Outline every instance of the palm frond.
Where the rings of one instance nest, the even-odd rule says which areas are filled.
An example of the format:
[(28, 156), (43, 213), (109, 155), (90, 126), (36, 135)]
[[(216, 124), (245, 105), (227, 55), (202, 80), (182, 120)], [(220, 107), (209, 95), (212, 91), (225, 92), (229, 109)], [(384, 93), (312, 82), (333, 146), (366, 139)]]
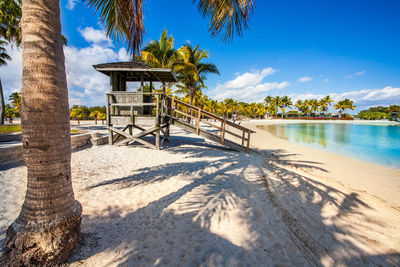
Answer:
[(95, 8), (97, 14), (99, 12), (100, 21), (105, 24), (106, 34), (118, 42), (127, 42), (127, 50), (134, 55), (139, 52), (142, 41), (143, 34), (144, 32), (142, 8), (145, 0), (87, 0), (88, 5)]
[(231, 41), (236, 32), (237, 36), (242, 36), (243, 30), (248, 28), (248, 21), (253, 11), (253, 0), (193, 0), (193, 3), (197, 3), (197, 8), (204, 18), (209, 18), (210, 20), (209, 31), (213, 37), (220, 36), (221, 41)]

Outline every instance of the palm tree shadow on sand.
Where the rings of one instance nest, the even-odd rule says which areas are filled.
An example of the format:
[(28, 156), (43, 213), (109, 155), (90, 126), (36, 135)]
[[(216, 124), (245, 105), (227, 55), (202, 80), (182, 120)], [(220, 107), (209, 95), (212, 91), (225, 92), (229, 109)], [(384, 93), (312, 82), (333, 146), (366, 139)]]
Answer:
[[(325, 205), (333, 205), (339, 210), (338, 217), (354, 213), (359, 206), (371, 208), (357, 197), (357, 193), (347, 194), (286, 169), (285, 165), (304, 168), (315, 168), (321, 171), (325, 171), (319, 163), (298, 162), (288, 159), (284, 151), (262, 150), (262, 158), (258, 155), (248, 155), (224, 149), (217, 149), (219, 145), (206, 144), (197, 138), (191, 139), (185, 136), (185, 139), (173, 139), (166, 149), (171, 152), (181, 154), (186, 157), (209, 158), (195, 162), (172, 163), (160, 166), (136, 170), (133, 174), (125, 177), (112, 177), (108, 180), (88, 186), (87, 191), (106, 186), (106, 190), (118, 190), (131, 188), (143, 184), (151, 184), (172, 179), (176, 176), (185, 174), (190, 182), (179, 189), (151, 202), (145, 206), (127, 214), (119, 206), (109, 206), (105, 215), (91, 216), (83, 215), (82, 238), (71, 259), (71, 263), (77, 263), (99, 253), (110, 251), (114, 251), (116, 255), (114, 260), (123, 265), (153, 266), (170, 265), (201, 265), (232, 266), (244, 264), (253, 266), (282, 264), (287, 265), (297, 264), (320, 265), (323, 259), (328, 259), (331, 264), (360, 265), (395, 265), (400, 263), (400, 255), (396, 253), (369, 255), (347, 239), (337, 238), (337, 235), (350, 235), (351, 227), (342, 228), (335, 225), (325, 225), (322, 210)], [(247, 217), (240, 217), (243, 224), (247, 225), (253, 239), (235, 243), (228, 237), (217, 234), (213, 226), (216, 222), (229, 220), (229, 212), (236, 208), (245, 209)], [(205, 168), (214, 169), (216, 172), (206, 172)], [(342, 201), (338, 201), (333, 195), (341, 196)], [(362, 219), (363, 214), (356, 214)], [(86, 225), (91, 226), (89, 232)]]

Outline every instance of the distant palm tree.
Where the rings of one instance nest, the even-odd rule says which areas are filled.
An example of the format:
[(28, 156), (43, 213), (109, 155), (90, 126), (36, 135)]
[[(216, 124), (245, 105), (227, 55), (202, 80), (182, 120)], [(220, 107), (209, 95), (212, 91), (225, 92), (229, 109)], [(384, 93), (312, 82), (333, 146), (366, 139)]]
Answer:
[[(7, 65), (6, 60), (10, 60), (11, 59), (10, 57), (6, 52), (4, 45), (8, 43), (7, 42), (2, 40), (0, 40), (0, 66)], [(4, 124), (5, 109), (5, 105), (3, 91), (1, 80), (1, 77), (0, 79), (0, 124)]]
[(308, 99), (308, 104), (309, 102), (311, 112), (315, 112), (314, 113), (318, 111), (320, 106), (319, 105), (319, 101), (316, 99), (310, 99), (309, 101)]
[(286, 108), (290, 108), (292, 106), (292, 102), (290, 97), (286, 96), (285, 96), (281, 98), (281, 103), (280, 107), (282, 112), (282, 119), (285, 113), (286, 109)]
[[(235, 112), (238, 105), (238, 102), (231, 98), (228, 98), (224, 99), (223, 103), (227, 106), (231, 113), (231, 117), (233, 117), (233, 113)], [(227, 114), (228, 119), (229, 118), (229, 114)]]
[(299, 111), (300, 112), (306, 115), (308, 115), (310, 111), (310, 101), (308, 100), (304, 100), (304, 101), (300, 99), (295, 103), (294, 107), (296, 107)]
[[(349, 99), (345, 99), (345, 100), (338, 101), (334, 107), (337, 111), (338, 109), (341, 116), (342, 118), (343, 116), (343, 112), (344, 112), (348, 109), (354, 110), (356, 106), (353, 105), (353, 101)], [(346, 113), (345, 114), (346, 116)]]
[(329, 95), (328, 95), (323, 98), (319, 100), (319, 104), (320, 110), (322, 114), (327, 111), (328, 111), (329, 107), (330, 106), (332, 102), (334, 102), (330, 97)]
[(215, 113), (218, 106), (218, 102), (215, 100), (208, 99), (205, 103), (204, 109), (209, 112), (211, 113)]
[(259, 119), (263, 118), (265, 115), (266, 110), (265, 106), (261, 103), (257, 103), (256, 105), (257, 109), (256, 114), (257, 114)]
[(97, 120), (100, 119), (101, 113), (99, 110), (95, 110), (91, 112), (89, 116), (89, 117), (94, 119), (95, 120), (95, 124), (97, 124)]
[(270, 96), (268, 96), (264, 98), (264, 102), (266, 106), (267, 105), (273, 101), (274, 99), (274, 97)]
[(275, 117), (277, 114), (279, 106), (278, 105), (280, 101), (280, 97), (279, 99), (273, 98), (266, 107), (266, 110), (269, 115), (273, 117)]

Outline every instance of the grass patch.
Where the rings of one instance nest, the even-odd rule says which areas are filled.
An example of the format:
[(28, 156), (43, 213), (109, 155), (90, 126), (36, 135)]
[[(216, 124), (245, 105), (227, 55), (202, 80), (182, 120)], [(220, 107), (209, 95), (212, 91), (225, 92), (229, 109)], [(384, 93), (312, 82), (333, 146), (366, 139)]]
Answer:
[[(0, 125), (0, 134), (9, 134), (19, 132), (21, 132), (21, 125)], [(72, 129), (71, 129), (70, 133), (80, 133), (80, 130)]]
[(21, 132), (21, 125), (0, 125), (0, 134), (8, 134), (12, 133)]

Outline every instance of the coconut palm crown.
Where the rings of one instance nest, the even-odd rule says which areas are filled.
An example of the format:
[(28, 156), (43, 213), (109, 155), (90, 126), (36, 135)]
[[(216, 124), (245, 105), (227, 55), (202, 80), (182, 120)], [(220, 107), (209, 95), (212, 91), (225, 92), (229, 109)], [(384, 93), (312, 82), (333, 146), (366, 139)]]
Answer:
[(197, 46), (193, 48), (191, 45), (185, 45), (177, 50), (180, 58), (179, 62), (175, 64), (174, 70), (177, 72), (178, 80), (184, 85), (179, 92), (182, 93), (186, 93), (191, 97), (189, 102), (192, 106), (193, 102), (193, 97), (196, 89), (201, 84), (200, 88), (205, 87), (204, 82), (207, 76), (206, 75), (210, 73), (219, 74), (219, 72), (215, 64), (209, 63), (203, 63), (202, 60), (209, 57), (208, 52), (202, 50)]

